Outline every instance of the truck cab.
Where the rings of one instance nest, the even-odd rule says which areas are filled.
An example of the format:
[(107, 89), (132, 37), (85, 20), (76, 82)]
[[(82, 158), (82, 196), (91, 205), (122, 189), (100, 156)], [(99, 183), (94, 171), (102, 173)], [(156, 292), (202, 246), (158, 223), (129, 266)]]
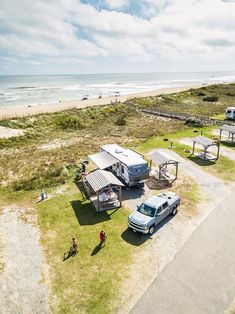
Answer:
[(175, 215), (177, 212), (177, 208), (180, 204), (180, 197), (172, 192), (167, 192), (161, 194), (157, 196), (152, 197), (137, 207), (137, 208), (128, 218), (128, 227), (134, 231), (140, 232), (144, 234), (153, 234), (156, 226), (165, 218), (170, 214)]
[(235, 120), (235, 107), (228, 107), (226, 110), (225, 114), (226, 118)]

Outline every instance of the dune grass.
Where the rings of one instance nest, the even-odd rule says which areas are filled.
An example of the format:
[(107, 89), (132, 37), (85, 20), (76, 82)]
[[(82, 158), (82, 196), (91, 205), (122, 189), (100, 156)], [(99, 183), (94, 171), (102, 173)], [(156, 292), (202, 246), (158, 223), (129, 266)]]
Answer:
[[(8, 186), (15, 190), (29, 190), (47, 188), (64, 183), (74, 175), (74, 170), (79, 166), (79, 162), (84, 159), (87, 155), (97, 151), (100, 144), (111, 143), (115, 143), (127, 146), (135, 146), (138, 142), (154, 136), (164, 134), (168, 129), (168, 132), (174, 132), (185, 127), (183, 123), (178, 121), (173, 121), (169, 123), (156, 117), (150, 117), (135, 111), (126, 105), (120, 104), (116, 105), (105, 106), (101, 108), (96, 107), (82, 110), (74, 110), (48, 115), (41, 115), (37, 117), (20, 119), (1, 123), (10, 126), (26, 128), (27, 132), (25, 136), (20, 137), (16, 140), (12, 139), (0, 140), (0, 148), (2, 147), (0, 158), (0, 181), (4, 186)], [(125, 116), (126, 125), (117, 125), (118, 118)]]
[[(212, 117), (219, 115), (223, 116), (226, 108), (234, 103), (235, 95), (235, 83), (231, 84), (221, 84), (205, 86), (197, 89), (191, 89), (188, 91), (167, 95), (163, 95), (152, 97), (138, 98), (131, 101), (137, 106), (144, 107), (149, 107), (156, 108), (160, 110), (179, 113), (186, 113), (192, 115), (202, 115)], [(218, 98), (218, 101), (205, 101), (207, 100), (214, 99)]]

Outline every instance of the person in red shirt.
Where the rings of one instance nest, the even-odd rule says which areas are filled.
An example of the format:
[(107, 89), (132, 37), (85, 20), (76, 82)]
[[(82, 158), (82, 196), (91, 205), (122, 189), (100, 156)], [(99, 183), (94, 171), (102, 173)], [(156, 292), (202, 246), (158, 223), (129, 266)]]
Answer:
[(106, 245), (106, 241), (107, 237), (104, 231), (102, 229), (99, 236), (100, 236), (100, 242), (99, 246), (102, 247), (103, 244)]

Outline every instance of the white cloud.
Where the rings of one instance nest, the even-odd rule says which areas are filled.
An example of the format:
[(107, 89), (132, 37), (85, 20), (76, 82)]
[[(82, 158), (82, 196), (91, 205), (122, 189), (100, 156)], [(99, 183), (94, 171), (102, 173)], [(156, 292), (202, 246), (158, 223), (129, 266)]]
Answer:
[(129, 5), (130, 1), (128, 0), (105, 0), (105, 2), (109, 8), (116, 9), (120, 9)]
[[(218, 64), (230, 65), (235, 69), (235, 62), (232, 57), (235, 52), (235, 3), (231, 1), (215, 0), (143, 0), (138, 16), (126, 10), (137, 3), (133, 0), (105, 0), (107, 9), (97, 9), (93, 5), (83, 3), (77, 0), (39, 0), (35, 1), (27, 0), (2, 0), (2, 5), (0, 9), (0, 51), (8, 57), (17, 60), (30, 61), (32, 66), (38, 62), (43, 65), (57, 64), (62, 69), (68, 65), (73, 64), (90, 72), (102, 67), (103, 71), (109, 71), (109, 66), (115, 61), (120, 67), (121, 71), (128, 71), (127, 65), (131, 63), (137, 67), (144, 63), (148, 69), (156, 70), (160, 66), (169, 70), (169, 64), (179, 65), (186, 64), (188, 70), (188, 65), (195, 69), (198, 64), (205, 67), (209, 64), (214, 67)], [(0, 63), (14, 64), (9, 60), (1, 58)], [(121, 10), (125, 7), (125, 12)]]

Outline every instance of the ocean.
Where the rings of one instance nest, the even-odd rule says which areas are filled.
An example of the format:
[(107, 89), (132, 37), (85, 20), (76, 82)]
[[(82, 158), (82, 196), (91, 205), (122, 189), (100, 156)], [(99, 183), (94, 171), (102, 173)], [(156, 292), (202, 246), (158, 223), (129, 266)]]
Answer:
[(123, 95), (139, 92), (144, 92), (162, 88), (188, 86), (192, 85), (228, 82), (235, 82), (235, 72), (177, 72), (171, 73), (146, 73), (114, 74), (89, 74), (67, 75), (24, 75), (20, 76), (16, 75), (0, 75), (0, 107), (11, 106), (19, 106), (57, 103), (70, 100), (79, 100), (85, 96), (89, 98), (96, 98), (100, 95), (105, 96), (110, 96), (119, 93)]

